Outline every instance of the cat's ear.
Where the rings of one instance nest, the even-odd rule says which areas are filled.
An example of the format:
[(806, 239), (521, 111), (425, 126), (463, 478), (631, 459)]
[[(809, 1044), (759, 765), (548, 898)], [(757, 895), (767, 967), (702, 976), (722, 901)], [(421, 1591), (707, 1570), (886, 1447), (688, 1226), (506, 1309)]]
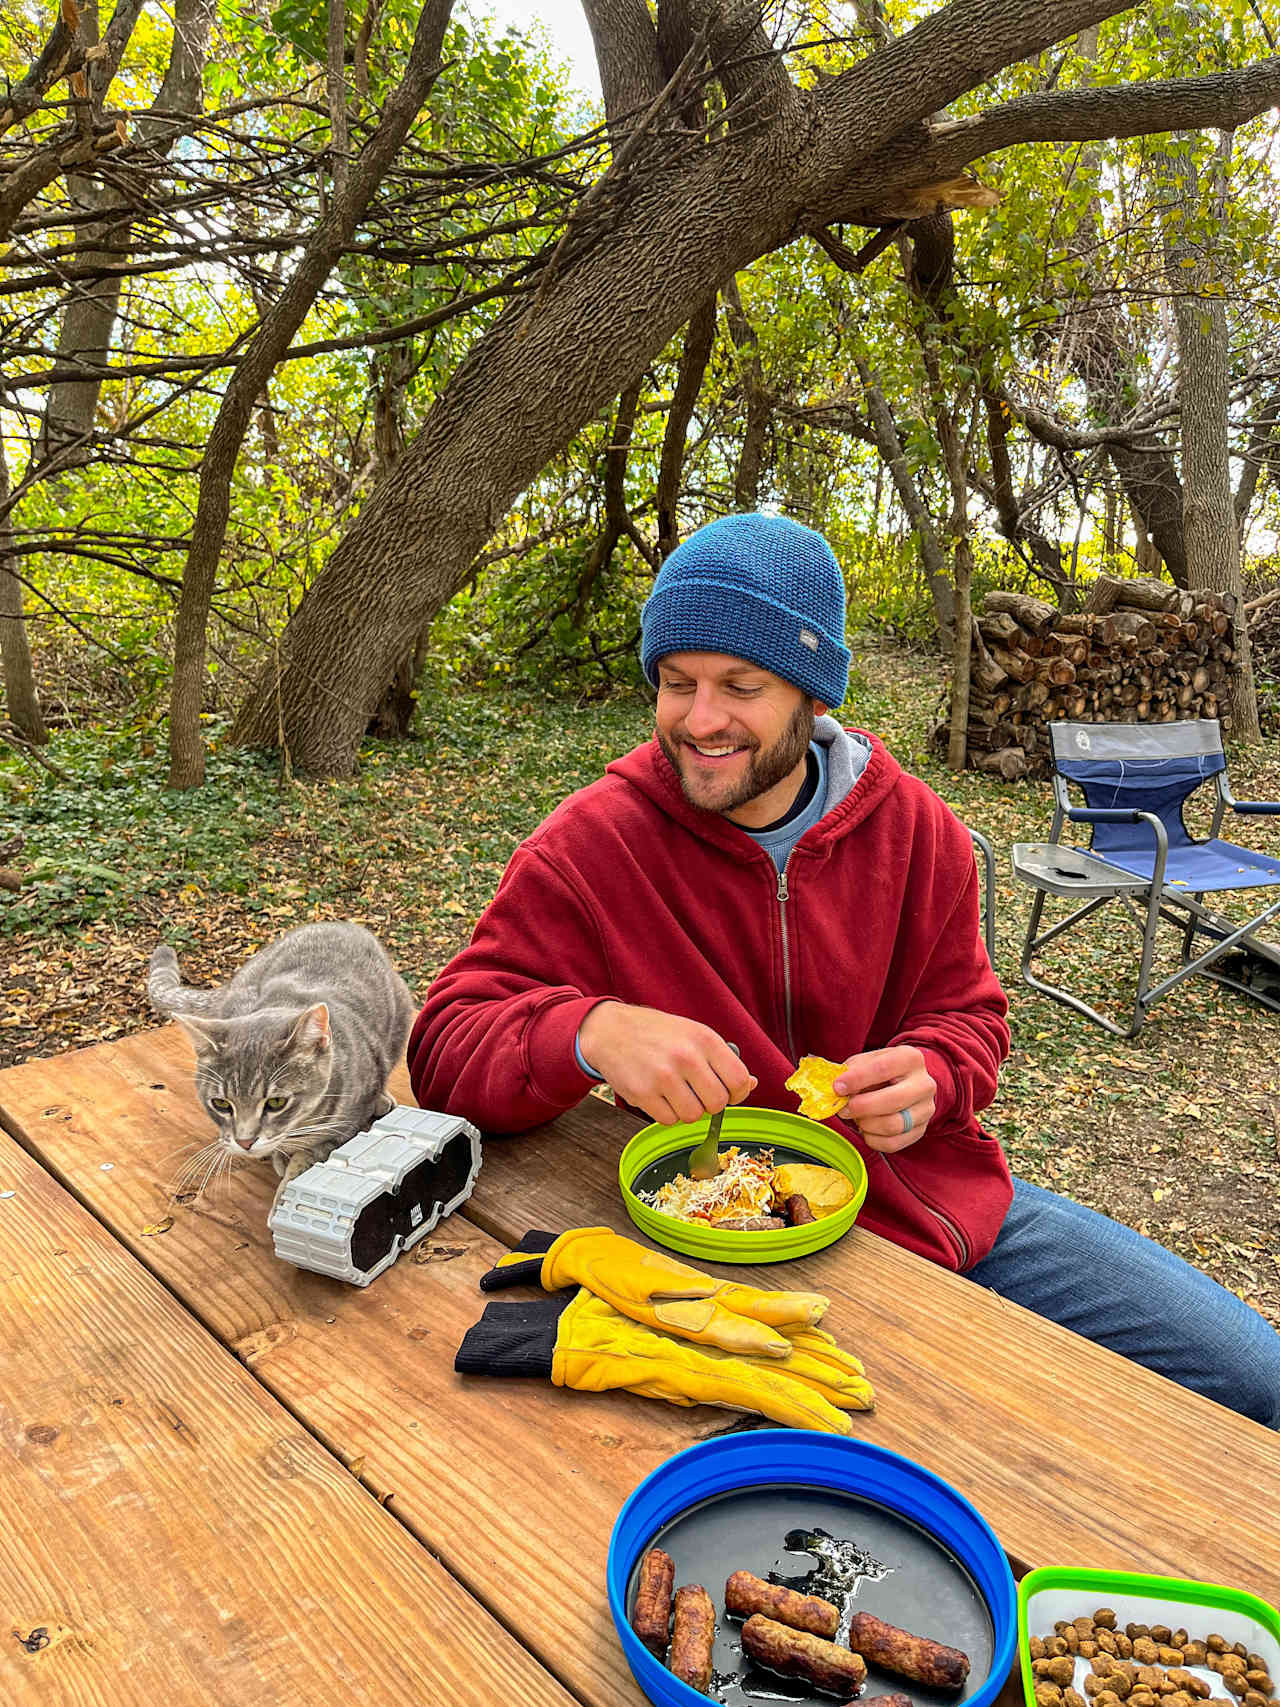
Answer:
[(207, 1056), (217, 1052), (226, 1037), (226, 1022), (217, 1018), (176, 1013), (172, 1017), (182, 1026), (191, 1040), (198, 1056)]
[(290, 1053), (322, 1054), (331, 1048), (331, 1039), (328, 1009), (326, 1003), (320, 1003), (302, 1012), (288, 1040), (287, 1048)]

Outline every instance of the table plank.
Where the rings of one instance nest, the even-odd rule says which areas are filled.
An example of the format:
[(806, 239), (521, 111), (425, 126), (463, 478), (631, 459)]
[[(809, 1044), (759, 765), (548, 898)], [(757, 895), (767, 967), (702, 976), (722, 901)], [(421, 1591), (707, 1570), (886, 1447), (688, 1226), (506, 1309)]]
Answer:
[(508, 1247), (456, 1215), (364, 1290), (295, 1269), (275, 1259), (265, 1221), (276, 1179), (268, 1166), (246, 1165), (206, 1202), (176, 1207), (169, 1232), (145, 1235), (167, 1211), (166, 1190), (182, 1158), (209, 1135), (191, 1085), (189, 1044), (176, 1026), (0, 1072), (0, 1117), (176, 1295), (417, 1536), (479, 1601), (496, 1610), (540, 1661), (586, 1702), (633, 1707), (641, 1702), (609, 1619), (602, 1586), (609, 1533), (623, 1500), (651, 1469), (682, 1447), (725, 1427), (726, 1412), (679, 1409), (625, 1395), (570, 1394), (538, 1381), (461, 1378), (451, 1368), (457, 1344), (485, 1306), (478, 1279)]
[[(856, 1227), (836, 1245), (795, 1263), (708, 1271), (828, 1293), (833, 1302), (826, 1325), (863, 1359), (878, 1394), (875, 1415), (854, 1418), (857, 1434), (916, 1459), (960, 1488), (982, 1511), (1015, 1561), (1027, 1568), (1050, 1563), (1138, 1570), (1233, 1584), (1280, 1603), (1280, 1436)], [(492, 1140), (467, 1215), (498, 1239), (511, 1242), (530, 1225), (553, 1231), (598, 1222), (630, 1231), (616, 1183), (619, 1154), (639, 1122), (591, 1097), (552, 1125), (515, 1140)], [(1248, 1490), (1246, 1498), (1224, 1498), (1224, 1489)]]
[(167, 1707), (256, 1707), (265, 1702), (419, 1703), (428, 1685), (437, 1699), (486, 1707), (498, 1698), (573, 1707), (572, 1699), (145, 1270), (13, 1140), (0, 1134), (0, 1425), (6, 1450), (0, 1458), (0, 1567), (7, 1637), (0, 1645), (0, 1697), (8, 1707), (163, 1701)]

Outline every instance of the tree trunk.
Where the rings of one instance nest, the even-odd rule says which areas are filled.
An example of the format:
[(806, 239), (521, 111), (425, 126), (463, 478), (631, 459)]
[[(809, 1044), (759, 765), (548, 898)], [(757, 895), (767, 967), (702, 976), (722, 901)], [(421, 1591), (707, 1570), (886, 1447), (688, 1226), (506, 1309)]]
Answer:
[(865, 394), (868, 414), (882, 461), (888, 469), (904, 511), (916, 535), (925, 577), (933, 602), (934, 616), (939, 638), (948, 652), (952, 647), (956, 618), (955, 589), (948, 571), (945, 553), (933, 520), (910, 470), (891, 410), (864, 357), (855, 352), (854, 360)]
[[(1070, 247), (1076, 251), (1087, 276), (1092, 275), (1094, 298), (1080, 314), (1077, 330), (1070, 340), (1073, 366), (1084, 385), (1092, 408), (1104, 420), (1122, 420), (1126, 412), (1125, 398), (1134, 381), (1134, 364), (1127, 332), (1117, 304), (1092, 260), (1100, 252), (1098, 236), (1105, 224), (1098, 197), (1090, 202), (1089, 216), (1079, 222)], [(1188, 583), (1183, 526), (1183, 497), (1172, 451), (1153, 432), (1137, 447), (1112, 441), (1106, 448), (1138, 524), (1139, 564), (1144, 574), (1153, 573), (1149, 550), (1158, 552), (1176, 586), (1185, 589)], [(1082, 149), (1076, 169), (1100, 180), (1103, 165), (1096, 149)], [(1098, 31), (1092, 28), (1081, 35), (1076, 48), (1082, 58), (1097, 61)], [(1148, 555), (1142, 554), (1143, 541), (1148, 541)]]
[[(203, 71), (215, 0), (176, 0), (170, 56), (153, 115), (138, 125), (138, 140), (161, 159), (173, 148), (179, 134), (171, 118), (199, 111)], [(55, 367), (77, 361), (90, 370), (106, 367), (119, 306), (121, 277), (109, 276), (81, 281), (69, 293), (60, 324)], [(77, 211), (101, 214), (102, 218), (77, 227), (73, 268), (121, 266), (128, 261), (132, 247), (132, 216), (117, 183), (72, 174), (67, 180), (69, 198)], [(39, 456), (42, 461), (80, 440), (82, 444), (63, 467), (87, 460), (102, 381), (100, 371), (82, 380), (64, 379), (50, 387), (40, 431)], [(122, 175), (140, 185), (145, 172), (135, 167)]]
[[(1261, 736), (1241, 578), (1237, 530), (1231, 486), (1228, 441), (1230, 365), (1226, 306), (1211, 239), (1194, 235), (1205, 225), (1196, 160), (1190, 148), (1184, 154), (1165, 156), (1166, 166), (1177, 184), (1177, 219), (1166, 218), (1165, 259), (1173, 300), (1177, 339), (1184, 505), (1184, 530), (1190, 587), (1234, 595), (1236, 668), (1228, 690), (1233, 735), (1254, 744)], [(1224, 132), (1214, 159), (1213, 197), (1220, 220), (1232, 134)]]
[(691, 316), (687, 327), (678, 369), (677, 381), (666, 421), (656, 493), (659, 560), (665, 559), (679, 543), (677, 510), (689, 423), (692, 417), (715, 339), (717, 297), (713, 296)]
[[(3, 675), (7, 716), (22, 737), (33, 744), (45, 744), (49, 738), (39, 705), (23, 610), (23, 587), (17, 577), (10, 525), (7, 514), (0, 521), (0, 669)], [(3, 442), (0, 438), (0, 511), (7, 503), (11, 490)]]
[[(1026, 548), (1041, 577), (1055, 589), (1063, 609), (1071, 609), (1075, 600), (1075, 589), (1060, 546), (1048, 538), (1022, 514), (1013, 482), (1013, 474), (1007, 440), (1008, 420), (1012, 418), (1006, 401), (989, 385), (984, 391), (983, 402), (987, 424), (987, 436), (991, 473), (991, 497), (994, 501), (1001, 535), (1013, 545)], [(977, 367), (982, 351), (972, 351), (970, 358)]]
[(738, 357), (738, 376), (746, 410), (744, 431), (735, 473), (734, 504), (737, 511), (754, 511), (758, 506), (765, 445), (772, 405), (765, 382), (756, 333), (744, 311), (736, 281), (731, 278), (722, 293), (726, 311), (726, 320)]
[(952, 578), (954, 609), (951, 655), (951, 710), (947, 757), (948, 767), (960, 773), (966, 765), (972, 655), (972, 629), (971, 592), (973, 560), (968, 511), (967, 446), (960, 425), (960, 399), (948, 400), (943, 393), (937, 351), (927, 328), (922, 335), (925, 363), (931, 389), (937, 435), (944, 460), (952, 501), (948, 527), (952, 549)]
[(1273, 480), (1280, 457), (1280, 439), (1277, 434), (1280, 423), (1280, 390), (1274, 390), (1266, 398), (1254, 420), (1233, 502), (1234, 515), (1242, 554), (1251, 510), (1263, 468), (1269, 467)]
[[(199, 721), (205, 675), (207, 618), (230, 511), (230, 489), (236, 461), (255, 403), (302, 322), (394, 158), (440, 69), (440, 52), (453, 0), (428, 0), (421, 11), (404, 78), (384, 104), (378, 128), (347, 171), (342, 191), (334, 195), (285, 289), (262, 322), (228, 384), (212, 428), (201, 467), (198, 498), (175, 627), (174, 665), (170, 707), (170, 786), (196, 787), (203, 781), (205, 756)], [(403, 632), (392, 655), (393, 663), (403, 652)], [(366, 705), (361, 730), (375, 707)]]

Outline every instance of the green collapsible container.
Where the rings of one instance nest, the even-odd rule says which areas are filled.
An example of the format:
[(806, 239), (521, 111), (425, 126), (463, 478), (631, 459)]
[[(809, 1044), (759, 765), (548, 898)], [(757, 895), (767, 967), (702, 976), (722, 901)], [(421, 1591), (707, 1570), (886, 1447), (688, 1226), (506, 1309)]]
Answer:
[[(1247, 1591), (1216, 1584), (1183, 1579), (1077, 1567), (1046, 1566), (1029, 1572), (1018, 1585), (1018, 1649), (1026, 1707), (1037, 1707), (1029, 1638), (1053, 1633), (1055, 1622), (1093, 1613), (1104, 1606), (1114, 1611), (1121, 1630), (1129, 1622), (1185, 1629), (1191, 1638), (1203, 1640), (1208, 1633), (1220, 1634), (1229, 1645), (1239, 1641), (1266, 1660), (1274, 1684), (1280, 1684), (1280, 1614), (1273, 1606)], [(1207, 1682), (1216, 1696), (1223, 1696), (1221, 1680), (1205, 1668), (1192, 1665), (1187, 1668)], [(1076, 1688), (1082, 1690), (1087, 1661), (1076, 1660)]]
[(658, 1244), (687, 1256), (722, 1263), (769, 1263), (799, 1258), (834, 1243), (853, 1225), (867, 1193), (867, 1177), (863, 1159), (851, 1143), (825, 1126), (793, 1113), (750, 1107), (726, 1109), (720, 1139), (720, 1146), (773, 1147), (781, 1160), (803, 1160), (838, 1169), (853, 1182), (853, 1196), (843, 1208), (808, 1225), (761, 1231), (727, 1231), (663, 1214), (641, 1200), (633, 1189), (642, 1175), (657, 1163), (678, 1156), (683, 1160), (707, 1134), (709, 1117), (690, 1123), (647, 1126), (634, 1135), (621, 1154), (618, 1177), (626, 1209), (633, 1223)]

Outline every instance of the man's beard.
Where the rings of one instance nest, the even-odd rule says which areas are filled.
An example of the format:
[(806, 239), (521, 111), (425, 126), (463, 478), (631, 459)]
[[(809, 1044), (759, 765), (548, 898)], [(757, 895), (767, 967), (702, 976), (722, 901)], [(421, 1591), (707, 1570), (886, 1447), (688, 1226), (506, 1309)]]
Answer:
[(806, 754), (813, 737), (816, 719), (811, 700), (806, 698), (800, 702), (786, 728), (774, 744), (764, 749), (756, 747), (750, 752), (747, 767), (740, 780), (727, 795), (710, 804), (691, 790), (681, 762), (680, 747), (670, 741), (662, 730), (656, 731), (659, 744), (677, 777), (686, 800), (697, 809), (727, 813), (739, 808), (780, 783), (797, 767)]

